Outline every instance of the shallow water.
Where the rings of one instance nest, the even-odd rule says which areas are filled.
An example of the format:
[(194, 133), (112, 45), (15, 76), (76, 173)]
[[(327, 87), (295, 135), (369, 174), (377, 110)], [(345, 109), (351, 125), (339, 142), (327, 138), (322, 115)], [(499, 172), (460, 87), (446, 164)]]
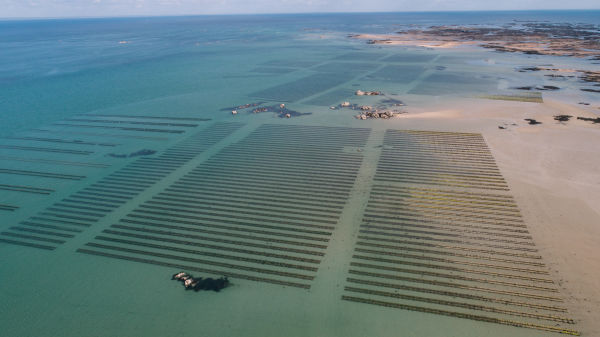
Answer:
[[(447, 330), (458, 336), (530, 336), (547, 334), (536, 329), (511, 327), (507, 320), (554, 327), (548, 316), (569, 316), (553, 307), (555, 292), (535, 287), (546, 270), (519, 248), (532, 246), (520, 223), (511, 218), (519, 213), (478, 129), (456, 123), (434, 124), (416, 120), (390, 121), (354, 119), (355, 110), (329, 108), (345, 101), (377, 107), (387, 98), (406, 102), (407, 109), (486, 95), (518, 95), (513, 86), (556, 84), (542, 74), (515, 72), (516, 67), (550, 64), (560, 67), (599, 68), (587, 60), (496, 53), (480, 49), (436, 50), (368, 45), (345, 35), (360, 32), (386, 33), (410, 27), (440, 24), (501, 24), (517, 20), (593, 22), (598, 12), (495, 13), (302, 15), (17, 21), (0, 22), (0, 86), (0, 160), (0, 252), (2, 256), (0, 318), (6, 336), (53, 336), (276, 335), (368, 335), (447, 336)], [(233, 285), (220, 293), (186, 291), (169, 277), (182, 268), (200, 277), (228, 275)], [(289, 110), (312, 114), (286, 119), (273, 112), (252, 113), (254, 106), (233, 116), (227, 108), (255, 102), (276, 106), (283, 102)], [(581, 92), (577, 79), (560, 81), (561, 91), (542, 94), (571, 101), (598, 102), (597, 94)], [(404, 242), (389, 242), (383, 253), (363, 251), (360, 241), (379, 243), (402, 234)], [(461, 133), (408, 134), (387, 129), (452, 131)], [(383, 91), (387, 96), (355, 97), (356, 89)], [(370, 257), (378, 267), (366, 266), (360, 253)], [(126, 157), (142, 150), (153, 150), (155, 154)], [(360, 299), (379, 301), (378, 305), (362, 304)], [(574, 329), (571, 324), (560, 322), (561, 328)], [(510, 271), (514, 264), (530, 266)], [(491, 274), (504, 268), (503, 276)]]

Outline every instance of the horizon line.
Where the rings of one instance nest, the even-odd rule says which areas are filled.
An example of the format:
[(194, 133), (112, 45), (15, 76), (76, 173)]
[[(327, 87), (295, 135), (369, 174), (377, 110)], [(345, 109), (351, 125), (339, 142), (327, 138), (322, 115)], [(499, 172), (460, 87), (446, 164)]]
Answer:
[(318, 14), (388, 14), (415, 13), (445, 13), (468, 12), (541, 12), (572, 11), (600, 11), (600, 8), (590, 8), (580, 9), (576, 8), (568, 9), (560, 9), (553, 8), (549, 9), (503, 9), (471, 10), (467, 9), (463, 10), (429, 10), (407, 11), (367, 11), (331, 12), (284, 12), (262, 13), (219, 13), (197, 14), (151, 14), (103, 16), (62, 16), (53, 17), (49, 16), (11, 17), (0, 17), (0, 21), (39, 20), (83, 19), (107, 19), (130, 18), (148, 18), (171, 17), (189, 17), (212, 16), (237, 16), (270, 15), (295, 15)]

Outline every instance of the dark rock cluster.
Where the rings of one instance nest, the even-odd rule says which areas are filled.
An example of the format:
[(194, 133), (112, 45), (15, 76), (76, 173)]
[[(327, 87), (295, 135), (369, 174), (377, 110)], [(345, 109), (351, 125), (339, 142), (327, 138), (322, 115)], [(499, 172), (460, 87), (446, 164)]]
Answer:
[(353, 110), (357, 110), (361, 113), (355, 116), (355, 118), (364, 120), (369, 119), (388, 119), (406, 112), (396, 108), (406, 105), (400, 100), (387, 97), (380, 92), (374, 92), (378, 94), (369, 94), (372, 95), (382, 95), (385, 97), (379, 101), (376, 106), (362, 105), (348, 102), (344, 102), (336, 106), (332, 106), (331, 109), (335, 110), (344, 108)]
[(595, 124), (596, 124), (600, 123), (600, 119), (599, 117), (595, 118), (581, 117), (577, 117), (578, 120), (589, 121)]
[[(270, 112), (275, 113), (277, 117), (284, 118), (288, 118), (301, 116), (305, 115), (309, 115), (312, 113), (304, 113), (296, 111), (289, 109), (283, 104), (277, 104), (269, 106), (264, 106), (265, 102), (258, 102), (254, 103), (250, 103), (234, 107), (230, 107), (221, 109), (221, 111), (231, 111), (232, 115), (238, 115), (239, 111), (243, 111), (254, 114), (266, 112)], [(251, 110), (250, 108), (255, 108)]]
[(378, 112), (377, 110), (373, 111), (369, 111), (368, 108), (364, 113), (355, 116), (355, 118), (364, 120), (369, 119), (375, 119), (379, 118), (386, 119), (391, 118), (401, 113), (399, 112), (388, 111)]
[(274, 104), (276, 105), (262, 107), (252, 110), (252, 113), (271, 112), (276, 114), (280, 118), (286, 118), (297, 117), (305, 115), (309, 115), (312, 113), (304, 113), (296, 111), (289, 109), (283, 104)]
[(367, 91), (357, 90), (355, 93), (355, 95), (360, 96), (376, 96), (381, 95), (383, 94), (379, 91)]
[(527, 124), (533, 125), (542, 124), (542, 122), (540, 122), (534, 119), (523, 119), (529, 123)]
[(196, 291), (205, 290), (212, 290), (218, 292), (228, 286), (229, 282), (227, 277), (221, 277), (217, 279), (210, 278), (203, 278), (201, 277), (195, 278), (191, 275), (184, 272), (180, 272), (172, 275), (172, 280), (181, 281), (186, 290), (192, 290)]
[(560, 88), (555, 86), (545, 85), (543, 86), (527, 86), (517, 87), (514, 89), (521, 90), (537, 90), (542, 91), (555, 90), (559, 90)]
[(561, 122), (566, 122), (570, 120), (573, 116), (569, 115), (556, 115), (555, 117), (554, 115), (554, 120)]
[(266, 102), (257, 102), (255, 103), (250, 103), (244, 104), (239, 106), (222, 108), (221, 111), (225, 111), (240, 110), (258, 106), (263, 104)]
[(600, 49), (597, 42), (600, 37), (600, 27), (596, 25), (537, 22), (531, 22), (517, 25), (507, 25), (503, 27), (469, 27), (447, 26), (435, 26), (425, 30), (411, 30), (398, 33), (403, 34), (416, 34), (424, 37), (435, 37), (444, 41), (478, 41), (482, 47), (492, 49), (499, 52), (520, 52), (531, 55), (550, 55), (584, 57), (594, 60), (600, 57)]

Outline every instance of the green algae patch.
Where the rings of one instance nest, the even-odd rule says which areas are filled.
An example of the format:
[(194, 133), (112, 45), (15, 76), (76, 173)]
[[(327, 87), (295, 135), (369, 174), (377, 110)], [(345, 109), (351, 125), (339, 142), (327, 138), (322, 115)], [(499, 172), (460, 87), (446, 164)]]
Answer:
[(478, 98), (494, 100), (515, 101), (521, 102), (543, 103), (542, 93), (538, 92), (533, 92), (525, 94), (512, 94), (482, 95), (476, 97)]

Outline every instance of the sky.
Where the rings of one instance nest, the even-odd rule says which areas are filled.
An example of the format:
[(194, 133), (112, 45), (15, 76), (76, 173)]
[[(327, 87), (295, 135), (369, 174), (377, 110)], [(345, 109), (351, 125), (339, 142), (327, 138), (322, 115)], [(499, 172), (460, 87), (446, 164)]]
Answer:
[(600, 9), (600, 0), (504, 0), (498, 1), (478, 0), (321, 0), (0, 0), (0, 18), (52, 17), (76, 17), (166, 15), (238, 14), (271, 13), (337, 12), (378, 12), (443, 11), (479, 10), (514, 10), (537, 9)]

